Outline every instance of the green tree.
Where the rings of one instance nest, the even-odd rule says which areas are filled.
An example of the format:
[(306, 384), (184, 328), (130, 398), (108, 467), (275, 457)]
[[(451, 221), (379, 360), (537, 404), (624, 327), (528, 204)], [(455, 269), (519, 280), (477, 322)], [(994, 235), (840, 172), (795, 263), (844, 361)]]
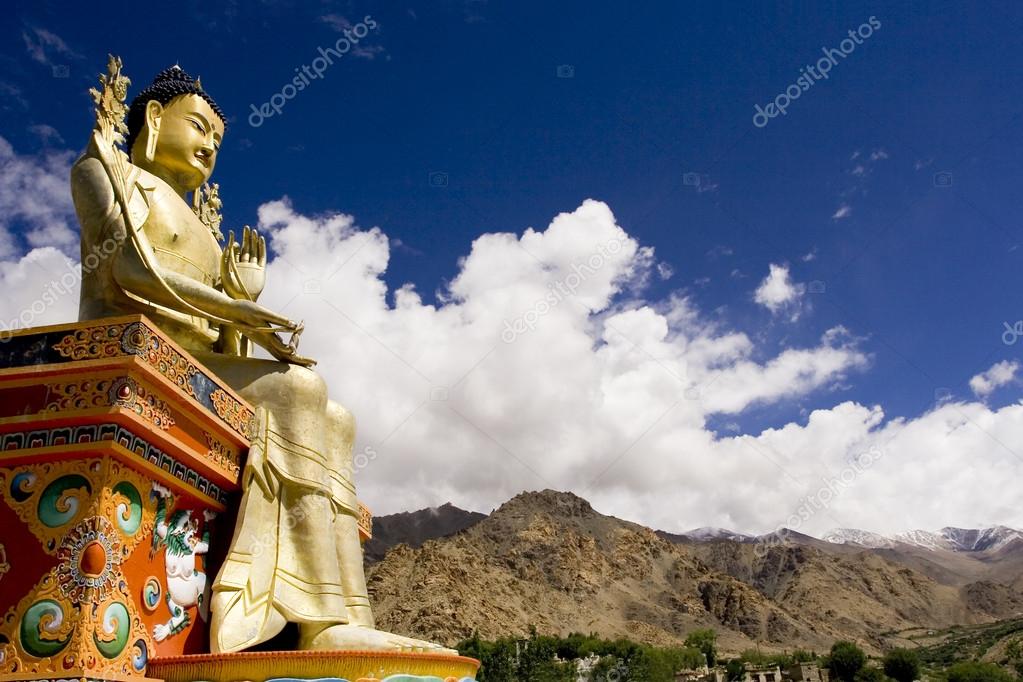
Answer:
[(674, 682), (676, 669), (674, 659), (667, 650), (646, 646), (639, 648), (626, 664), (628, 671), (627, 679), (636, 682)]
[(829, 666), (835, 678), (844, 682), (855, 682), (856, 673), (862, 669), (867, 661), (863, 650), (853, 643), (848, 641), (836, 641), (831, 648), (829, 656)]
[(1006, 655), (1008, 659), (1007, 663), (1011, 663), (1019, 676), (1023, 677), (1023, 639), (1018, 638), (1009, 642), (1006, 648)]
[(916, 652), (908, 649), (898, 648), (890, 651), (883, 657), (883, 669), (886, 675), (898, 682), (913, 682), (919, 677), (921, 669), (919, 658)]
[(695, 630), (688, 635), (684, 641), (685, 646), (698, 649), (703, 653), (706, 658), (708, 667), (716, 665), (716, 631), (710, 628)]
[(560, 638), (538, 635), (535, 628), (531, 628), (531, 634), (529, 639), (521, 643), (518, 654), (517, 679), (539, 682), (573, 682), (575, 678), (575, 667), (573, 662), (560, 662), (555, 660)]
[(473, 637), (458, 644), (456, 648), (461, 654), (475, 658), (481, 661), (481, 668), (478, 677), (479, 682), (516, 682), (516, 654), (514, 641), (509, 639), (501, 639), (495, 642), (484, 641), (479, 638), (478, 633), (474, 633)]
[(1015, 677), (996, 664), (971, 661), (957, 663), (949, 668), (946, 673), (948, 682), (1014, 682)]
[(890, 680), (880, 668), (870, 666), (861, 668), (855, 675), (854, 678), (855, 682), (886, 682)]
[(739, 681), (743, 679), (745, 670), (744, 663), (741, 659), (736, 658), (728, 661), (725, 668), (727, 679), (731, 682)]

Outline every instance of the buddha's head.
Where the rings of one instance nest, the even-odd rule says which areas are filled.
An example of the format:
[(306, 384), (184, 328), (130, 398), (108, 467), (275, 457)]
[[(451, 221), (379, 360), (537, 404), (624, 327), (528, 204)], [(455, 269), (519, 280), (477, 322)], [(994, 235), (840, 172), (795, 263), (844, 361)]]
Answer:
[(138, 94), (131, 103), (127, 116), (128, 133), (126, 143), (133, 163), (165, 179), (182, 192), (192, 191), (204, 184), (212, 174), (225, 129), (224, 115), (219, 107), (198, 82), (178, 67), (174, 66), (161, 72), (150, 85)]

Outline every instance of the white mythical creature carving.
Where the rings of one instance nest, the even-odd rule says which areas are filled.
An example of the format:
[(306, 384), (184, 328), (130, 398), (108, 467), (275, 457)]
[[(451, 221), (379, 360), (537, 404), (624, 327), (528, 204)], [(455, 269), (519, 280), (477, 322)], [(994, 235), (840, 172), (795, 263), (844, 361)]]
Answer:
[[(198, 520), (192, 518), (192, 510), (176, 510), (167, 520), (168, 500), (172, 500), (172, 493), (166, 488), (154, 482), (153, 491), (159, 498), (156, 515), (152, 549), (153, 554), (161, 548), (165, 547), (166, 585), (166, 600), (171, 617), (166, 623), (155, 625), (153, 635), (155, 640), (159, 642), (182, 631), (190, 622), (189, 609), (198, 607), (199, 615), (205, 622), (208, 618), (209, 598), (206, 573), (197, 566), (197, 557), (209, 551), (209, 532), (205, 529), (200, 539)], [(207, 525), (216, 513), (205, 509), (203, 515)]]

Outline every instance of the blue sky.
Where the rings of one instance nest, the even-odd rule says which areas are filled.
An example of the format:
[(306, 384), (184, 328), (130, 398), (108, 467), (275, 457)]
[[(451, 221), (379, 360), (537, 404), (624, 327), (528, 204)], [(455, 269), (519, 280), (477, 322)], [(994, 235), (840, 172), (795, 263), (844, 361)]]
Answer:
[[(259, 206), (287, 195), (296, 214), (319, 217), (341, 210), (363, 228), (378, 226), (389, 238), (389, 262), (381, 275), (391, 305), (398, 286), (412, 282), (426, 304), (444, 304), (442, 293), (481, 234), (543, 230), (554, 216), (593, 198), (609, 206), (618, 225), (641, 246), (653, 248), (661, 272), (616, 299), (655, 302), (686, 295), (705, 321), (750, 336), (754, 361), (765, 362), (787, 349), (813, 347), (827, 330), (844, 326), (869, 365), (782, 400), (753, 401), (737, 414), (707, 414), (707, 428), (753, 434), (806, 420), (807, 411), (844, 402), (883, 407), (885, 418), (917, 418), (947, 402), (981, 402), (993, 411), (1020, 401), (1015, 377), (978, 397), (969, 380), (999, 362), (1017, 360), (1020, 346), (1003, 344), (1004, 324), (1023, 319), (1019, 208), (1021, 58), (1014, 52), (1023, 19), (1021, 6), (833, 4), (651, 3), (638, 6), (604, 3), (231, 3), (180, 2), (140, 10), (137, 3), (108, 3), (101, 14), (80, 3), (16, 3), (0, 31), (0, 134), (24, 157), (83, 147), (92, 120), (87, 92), (110, 52), (121, 55), (135, 92), (159, 70), (176, 62), (201, 80), (230, 118), (217, 169), (228, 224), (256, 223)], [(342, 35), (337, 31), (370, 16), (379, 26), (260, 127), (250, 126), (246, 117)], [(753, 125), (754, 106), (767, 104), (871, 16), (881, 26), (764, 128)], [(784, 267), (796, 292), (783, 310), (772, 310), (753, 298), (773, 264)], [(26, 226), (11, 218), (8, 227), (22, 253)]]

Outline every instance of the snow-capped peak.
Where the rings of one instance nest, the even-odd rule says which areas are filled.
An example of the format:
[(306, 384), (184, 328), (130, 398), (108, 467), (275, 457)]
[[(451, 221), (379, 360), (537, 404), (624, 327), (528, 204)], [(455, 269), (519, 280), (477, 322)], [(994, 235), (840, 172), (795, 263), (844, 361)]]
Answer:
[(893, 535), (892, 538), (895, 542), (931, 549), (955, 549), (947, 538), (941, 533), (919, 530), (912, 530)]
[(966, 529), (947, 527), (942, 529), (941, 533), (953, 547), (957, 551), (995, 551), (1016, 540), (1023, 540), (1023, 532), (1004, 526), (994, 526), (989, 528), (979, 529)]
[(840, 529), (830, 531), (822, 537), (823, 540), (835, 544), (852, 544), (870, 548), (886, 548), (894, 546), (894, 541), (880, 534), (871, 532), (854, 529)]
[(739, 542), (748, 542), (754, 540), (754, 536), (741, 533), (722, 528), (714, 527), (701, 527), (684, 532), (683, 535), (693, 540), (699, 541), (722, 540), (731, 540)]
[(837, 544), (853, 544), (868, 548), (891, 548), (901, 544), (932, 550), (946, 550), (960, 552), (996, 551), (1014, 541), (1023, 541), (1023, 532), (1006, 526), (994, 526), (981, 529), (967, 529), (947, 527), (937, 532), (918, 530), (907, 531), (888, 536), (872, 532), (853, 529), (835, 529), (826, 534), (822, 539)]

